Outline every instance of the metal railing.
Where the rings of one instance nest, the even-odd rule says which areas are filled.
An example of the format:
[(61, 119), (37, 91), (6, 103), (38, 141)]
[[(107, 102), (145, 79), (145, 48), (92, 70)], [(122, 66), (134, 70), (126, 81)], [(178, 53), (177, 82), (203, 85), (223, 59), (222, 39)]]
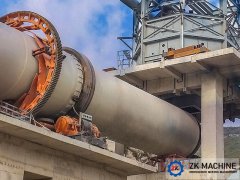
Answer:
[(23, 121), (27, 122), (36, 126), (41, 127), (45, 129), (50, 130), (43, 125), (34, 119), (34, 117), (31, 113), (27, 114), (26, 114), (23, 112), (18, 108), (10, 104), (3, 101), (0, 101), (0, 114), (3, 114), (10, 117)]
[(34, 119), (32, 115), (30, 114), (26, 115), (22, 112), (16, 107), (10, 104), (3, 101), (0, 101), (0, 113), (6, 115), (20, 120), (25, 121), (31, 122)]
[(131, 51), (129, 50), (125, 50), (121, 51), (118, 51), (117, 58), (118, 65), (118, 69), (123, 70), (127, 68), (130, 68), (132, 66), (132, 62)]

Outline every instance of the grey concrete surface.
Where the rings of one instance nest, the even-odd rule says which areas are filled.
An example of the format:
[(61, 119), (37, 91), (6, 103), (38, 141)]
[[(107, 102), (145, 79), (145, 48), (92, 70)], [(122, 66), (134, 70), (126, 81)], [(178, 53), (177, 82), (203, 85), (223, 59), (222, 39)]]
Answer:
[[(232, 48), (225, 48), (227, 49), (222, 49), (194, 55), (178, 58), (170, 60), (166, 60), (159, 62), (155, 62), (146, 64), (138, 65), (128, 69), (126, 69), (122, 72), (122, 76), (132, 75), (141, 80), (152, 80), (154, 79), (171, 77), (177, 78), (179, 74), (186, 74), (200, 72), (205, 72), (209, 71), (212, 67), (219, 68), (222, 73), (229, 77), (237, 74), (240, 75), (240, 71), (236, 68), (240, 66), (240, 53), (236, 49)], [(115, 75), (121, 75), (119, 71), (117, 70), (111, 73)], [(231, 71), (224, 68), (231, 66), (234, 68), (234, 71)]]
[(166, 178), (166, 177), (165, 173), (156, 173), (152, 174), (146, 174), (138, 175), (130, 176), (126, 179), (129, 180), (165, 180)]
[[(192, 90), (201, 89), (201, 74), (208, 72), (211, 72), (212, 69), (218, 69), (219, 73), (226, 78), (240, 77), (240, 53), (236, 49), (232, 48), (227, 48), (219, 50), (178, 58), (171, 60), (167, 60), (159, 62), (155, 62), (147, 64), (138, 65), (124, 70), (117, 70), (110, 73), (116, 76), (125, 81), (144, 89), (148, 92), (152, 94), (157, 95), (169, 94), (176, 90), (182, 91), (183, 88), (188, 88)], [(181, 79), (183, 74), (185, 75), (184, 81), (180, 80), (179, 82), (175, 83), (174, 79)]]
[(58, 180), (120, 180), (126, 180), (126, 175), (120, 171), (116, 169), (112, 169), (103, 163), (97, 163), (66, 153), (49, 148), (18, 138), (5, 134), (0, 133), (0, 180), (45, 180), (49, 179)]
[[(0, 133), (5, 133), (0, 136), (1, 143), (0, 147), (0, 157), (4, 157), (8, 160), (10, 159), (21, 164), (23, 168), (20, 174), (25, 170), (26, 171), (31, 170), (30, 172), (36, 172), (30, 169), (34, 165), (43, 167), (38, 171), (49, 171), (49, 173), (65, 173), (66, 178), (73, 171), (71, 167), (78, 162), (82, 164), (78, 169), (85, 173), (86, 178), (81, 179), (94, 180), (99, 177), (99, 179), (106, 180), (117, 175), (110, 175), (113, 174), (121, 175), (121, 177), (125, 177), (128, 175), (156, 172), (156, 168), (127, 158), (100, 148), (88, 144), (77, 140), (72, 139), (50, 131), (16, 119), (0, 114)], [(67, 158), (69, 155), (74, 159), (78, 160), (72, 164)], [(58, 161), (53, 161), (56, 155), (60, 153)], [(65, 167), (70, 172), (64, 171)], [(8, 170), (14, 170), (11, 166)], [(79, 176), (82, 175), (79, 171), (75, 173), (80, 173)], [(87, 168), (90, 170), (83, 171)], [(97, 174), (93, 175), (96, 170)], [(43, 175), (47, 173), (40, 173)], [(120, 177), (115, 179), (121, 179)]]
[(183, 175), (176, 177), (167, 175), (164, 171), (163, 173), (156, 173), (148, 174), (136, 175), (130, 176), (126, 179), (129, 180), (192, 180), (190, 179), (195, 180), (207, 180), (206, 178), (202, 178), (200, 175), (200, 174)]
[(223, 79), (217, 72), (215, 73), (204, 74), (202, 78), (201, 99), (201, 154), (201, 158), (224, 158), (224, 143), (223, 120)]

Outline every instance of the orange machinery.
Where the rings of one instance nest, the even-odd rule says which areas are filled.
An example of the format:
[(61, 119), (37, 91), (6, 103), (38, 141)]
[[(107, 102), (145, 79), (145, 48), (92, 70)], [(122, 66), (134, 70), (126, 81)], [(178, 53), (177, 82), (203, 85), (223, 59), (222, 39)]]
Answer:
[(210, 50), (204, 46), (204, 43), (202, 43), (200, 44), (195, 46), (195, 45), (175, 50), (174, 48), (169, 48), (167, 53), (166, 51), (163, 55), (165, 59), (173, 59), (182, 57), (200, 53), (207, 52)]
[(86, 121), (81, 118), (77, 119), (69, 116), (62, 116), (58, 118), (54, 126), (56, 132), (62, 134), (66, 136), (76, 136), (83, 132), (86, 134), (91, 135), (96, 138), (100, 138), (100, 132), (96, 125)]
[(70, 136), (77, 135), (81, 130), (81, 124), (80, 126), (79, 121), (78, 119), (67, 116), (62, 116), (58, 118), (54, 126), (55, 127), (55, 131), (58, 133), (62, 134), (66, 136)]

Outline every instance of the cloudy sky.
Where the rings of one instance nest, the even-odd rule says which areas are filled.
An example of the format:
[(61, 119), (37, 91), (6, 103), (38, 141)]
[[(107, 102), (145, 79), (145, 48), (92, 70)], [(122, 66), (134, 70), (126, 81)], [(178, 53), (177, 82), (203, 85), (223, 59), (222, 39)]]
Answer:
[[(69, 46), (74, 48), (88, 56), (94, 64), (100, 68), (112, 67), (117, 65), (117, 51), (122, 50), (127, 48), (116, 38), (119, 36), (131, 36), (132, 32), (132, 15), (131, 10), (121, 3), (120, 0), (0, 0), (0, 16), (13, 11), (22, 10), (28, 10), (36, 12), (50, 20), (56, 27), (61, 37), (64, 46)], [(216, 2), (219, 0), (208, 0), (211, 2)]]
[(28, 10), (36, 12), (50, 20), (56, 27), (61, 37), (64, 46), (69, 46), (74, 48), (85, 54), (92, 60), (94, 64), (101, 68), (116, 66), (117, 62), (117, 51), (126, 48), (123, 44), (117, 40), (117, 36), (127, 36), (131, 35), (132, 25), (132, 15), (130, 9), (126, 7), (118, 0), (0, 0), (0, 16), (12, 11), (23, 10)]

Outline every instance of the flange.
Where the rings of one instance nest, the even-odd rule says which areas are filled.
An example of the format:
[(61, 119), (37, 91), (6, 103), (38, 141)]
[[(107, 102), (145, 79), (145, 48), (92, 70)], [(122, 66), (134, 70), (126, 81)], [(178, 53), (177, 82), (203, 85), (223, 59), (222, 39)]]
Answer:
[[(84, 79), (83, 82), (83, 86), (82, 91), (79, 98), (77, 99), (75, 104), (74, 107), (78, 112), (85, 112), (89, 105), (92, 99), (95, 89), (96, 80), (95, 73), (94, 69), (90, 61), (87, 57), (73, 49), (68, 47), (63, 47), (63, 51), (64, 51), (76, 57), (79, 62), (82, 66), (83, 70), (83, 75)], [(74, 112), (70, 112), (71, 114)]]

